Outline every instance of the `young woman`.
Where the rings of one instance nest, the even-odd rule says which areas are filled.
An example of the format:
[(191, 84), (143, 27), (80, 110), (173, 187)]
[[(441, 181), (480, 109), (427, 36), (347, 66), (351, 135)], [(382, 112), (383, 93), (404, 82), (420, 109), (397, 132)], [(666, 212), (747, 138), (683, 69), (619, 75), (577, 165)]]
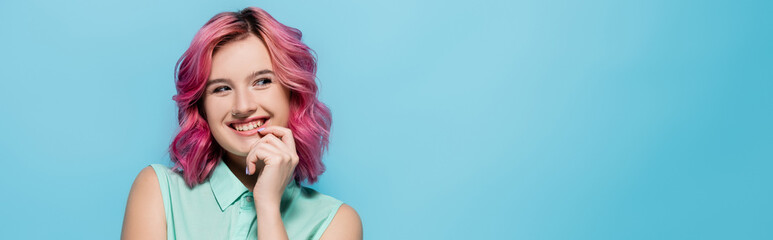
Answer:
[(316, 60), (307, 46), (301, 42), (301, 32), (278, 22), (262, 9), (250, 7), (238, 12), (225, 12), (216, 15), (201, 28), (176, 66), (176, 95), (172, 98), (177, 102), (180, 131), (170, 146), (170, 155), (175, 165), (171, 169), (155, 163), (140, 171), (130, 191), (121, 239), (362, 239), (361, 219), (353, 208), (334, 198), (300, 185), (303, 180), (313, 184), (324, 170), (320, 155), (327, 148), (331, 117), (329, 109), (317, 99)]

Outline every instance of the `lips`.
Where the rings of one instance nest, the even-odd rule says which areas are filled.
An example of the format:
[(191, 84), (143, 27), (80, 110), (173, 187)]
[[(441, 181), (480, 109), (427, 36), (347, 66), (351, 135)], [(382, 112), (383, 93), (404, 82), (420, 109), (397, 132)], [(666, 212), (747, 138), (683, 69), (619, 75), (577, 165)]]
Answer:
[(235, 124), (231, 124), (231, 127), (239, 131), (246, 131), (251, 130), (258, 127), (259, 126), (261, 126), (264, 121), (264, 120), (260, 119), (262, 120), (251, 121), (253, 122)]
[(235, 132), (240, 135), (247, 136), (254, 135), (258, 129), (265, 127), (270, 120), (269, 117), (255, 117), (243, 120), (236, 121), (230, 122), (227, 125)]

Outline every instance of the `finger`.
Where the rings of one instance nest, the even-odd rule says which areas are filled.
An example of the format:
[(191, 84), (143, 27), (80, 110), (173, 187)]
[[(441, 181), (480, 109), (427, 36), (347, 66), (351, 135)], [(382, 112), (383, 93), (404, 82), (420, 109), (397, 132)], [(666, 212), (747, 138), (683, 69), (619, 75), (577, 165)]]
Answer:
[(266, 144), (262, 144), (257, 146), (254, 152), (254, 157), (249, 160), (249, 161), (253, 167), (249, 170), (251, 175), (258, 173), (257, 170), (257, 165), (259, 164), (262, 166), (261, 169), (262, 171), (271, 166), (278, 165), (277, 163), (279, 162), (277, 158), (278, 152), (274, 147)]
[(268, 134), (265, 138), (267, 142), (272, 144), (281, 150), (282, 152), (281, 156), (283, 161), (286, 161), (292, 165), (292, 166), (296, 166), (298, 164), (299, 160), (297, 153), (289, 148), (286, 144), (272, 134)]
[(251, 144), (250, 145), (250, 149), (253, 149), (256, 145), (260, 143), (262, 138), (259, 133), (258, 135), (257, 133), (256, 138), (256, 140)]
[(282, 159), (288, 160), (293, 166), (297, 165), (299, 161), (299, 158), (297, 153), (296, 150), (278, 138), (272, 133), (267, 133), (264, 139), (268, 142), (273, 144), (283, 151), (284, 155), (283, 153)]
[(258, 156), (263, 162), (265, 166), (274, 165), (275, 165), (280, 162), (282, 154), (281, 150), (280, 150), (274, 146), (267, 143), (265, 143), (258, 146), (259, 150), (258, 152)]
[(274, 135), (281, 139), (286, 145), (294, 151), (295, 151), (295, 143), (293, 135), (291, 130), (290, 129), (278, 126), (269, 126), (264, 128), (264, 129), (259, 131), (259, 133), (264, 135), (269, 134), (269, 133)]
[(258, 161), (261, 161), (261, 164), (264, 166), (269, 164), (268, 160), (277, 161), (273, 159), (281, 153), (279, 149), (268, 143), (261, 142), (253, 147), (248, 154), (246, 161), (247, 168), (246, 170), (248, 175), (254, 175), (257, 168)]
[(256, 163), (254, 163), (258, 160), (253, 161), (251, 160), (257, 158), (257, 152), (255, 151), (259, 150), (253, 145), (250, 149), (247, 156), (245, 160), (246, 162), (246, 174), (249, 175), (253, 175), (256, 168)]
[(290, 153), (290, 148), (282, 141), (279, 138), (272, 134), (267, 134), (264, 138), (266, 143), (267, 143), (271, 144), (275, 146), (280, 150), (287, 153)]
[[(265, 137), (261, 137), (257, 135), (257, 140), (253, 142), (250, 146), (250, 151), (246, 159), (247, 163), (247, 174), (250, 175), (254, 174), (255, 169), (257, 169), (257, 160), (255, 161), (250, 161), (250, 159), (255, 159), (256, 155), (256, 152), (255, 152), (257, 145), (263, 143), (267, 142), (267, 138), (266, 140)], [(252, 169), (251, 167), (252, 164)]]
[[(258, 151), (266, 153), (267, 156), (263, 158), (266, 164), (260, 169), (259, 176), (259, 181), (268, 181), (268, 179), (275, 179), (277, 176), (276, 174), (280, 174), (278, 176), (282, 176), (281, 170), (285, 168), (281, 166), (281, 163), (277, 157), (280, 153), (275, 149), (272, 148), (272, 146), (265, 144), (261, 144)], [(294, 171), (294, 167), (290, 166), (292, 170)]]

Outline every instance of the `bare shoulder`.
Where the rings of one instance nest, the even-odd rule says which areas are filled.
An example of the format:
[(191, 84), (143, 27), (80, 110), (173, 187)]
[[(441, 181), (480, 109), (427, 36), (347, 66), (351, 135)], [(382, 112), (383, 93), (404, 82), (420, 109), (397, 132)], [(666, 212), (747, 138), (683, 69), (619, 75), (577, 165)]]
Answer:
[(147, 166), (140, 171), (135, 180), (130, 190), (124, 217), (121, 239), (166, 239), (166, 222), (162, 196), (155, 171), (151, 166)]
[(354, 239), (358, 240), (363, 239), (363, 231), (361, 219), (359, 215), (354, 208), (346, 204), (342, 204), (335, 215), (332, 221), (321, 237), (320, 239)]

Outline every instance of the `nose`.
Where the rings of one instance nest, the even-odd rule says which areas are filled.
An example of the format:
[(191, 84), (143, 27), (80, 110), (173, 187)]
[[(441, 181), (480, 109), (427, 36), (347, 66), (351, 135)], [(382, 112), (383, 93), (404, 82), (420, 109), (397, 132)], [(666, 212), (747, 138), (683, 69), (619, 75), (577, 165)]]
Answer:
[(255, 97), (250, 94), (250, 91), (244, 91), (240, 92), (236, 91), (235, 93), (235, 97), (232, 111), (231, 112), (232, 116), (238, 118), (244, 118), (248, 117), (254, 113), (257, 108), (257, 104), (255, 100)]

